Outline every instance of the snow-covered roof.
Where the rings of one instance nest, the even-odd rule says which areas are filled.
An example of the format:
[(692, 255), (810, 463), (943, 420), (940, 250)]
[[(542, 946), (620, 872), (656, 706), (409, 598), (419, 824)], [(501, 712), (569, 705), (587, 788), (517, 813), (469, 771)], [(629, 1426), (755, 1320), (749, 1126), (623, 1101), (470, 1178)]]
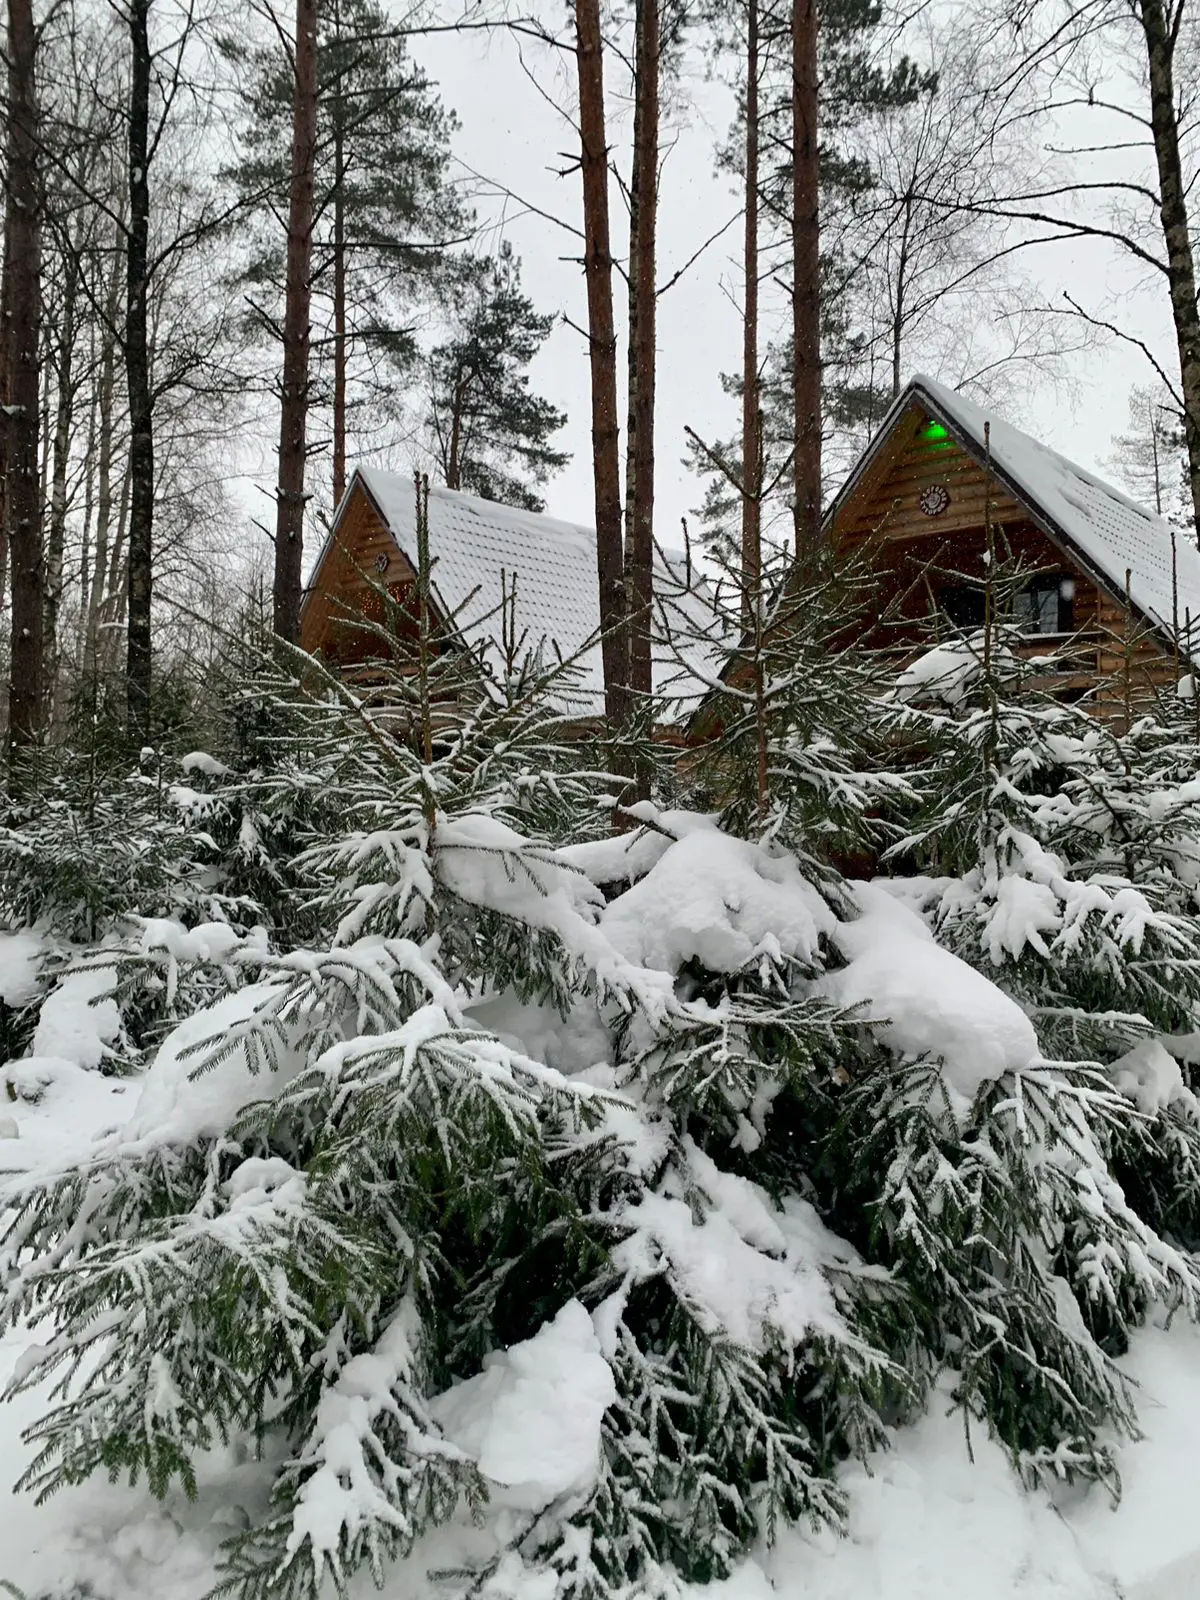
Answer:
[(1200, 641), (1200, 553), (1191, 539), (1173, 531), (1167, 522), (1117, 489), (993, 413), (931, 378), (918, 374), (898, 396), (867, 453), (835, 502), (835, 508), (845, 497), (901, 415), (916, 402), (945, 427), (970, 454), (982, 463), (985, 450), (985, 424), (989, 424), (991, 469), (1053, 538), (1073, 548), (1083, 564), (1118, 598), (1124, 595), (1128, 570), (1130, 597), (1137, 611), (1171, 637), (1177, 616), (1181, 635), (1189, 612), (1192, 619), (1192, 638)]
[[(568, 659), (583, 650), (578, 701), (599, 705), (603, 690), (595, 530), (591, 528), (431, 484), (428, 510), (433, 600), (438, 609), (472, 645), (500, 648), (502, 578), (516, 587), (514, 608), (518, 636), (524, 631), (529, 650), (541, 643)], [(345, 508), (357, 478), (371, 498), (401, 551), (415, 569), (417, 562), (415, 485), (412, 476), (370, 468), (358, 468), (338, 512)], [(672, 617), (672, 632), (690, 633), (702, 619), (702, 580), (690, 573), (692, 594), (685, 592), (683, 559), (667, 556), (656, 574), (656, 631), (663, 632), (664, 611)], [(659, 641), (654, 650), (655, 688), (683, 701), (696, 699), (711, 681), (716, 667), (693, 646), (681, 650), (687, 667)]]

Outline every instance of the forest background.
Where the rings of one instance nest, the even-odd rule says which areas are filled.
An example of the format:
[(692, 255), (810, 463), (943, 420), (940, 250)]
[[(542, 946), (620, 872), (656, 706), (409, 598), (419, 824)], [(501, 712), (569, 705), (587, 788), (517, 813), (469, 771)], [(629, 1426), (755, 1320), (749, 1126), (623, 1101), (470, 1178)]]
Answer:
[[(9, 499), (2, 597), (25, 607), (8, 676), (20, 688), (12, 720), (17, 744), (60, 736), (74, 693), (124, 702), (137, 739), (152, 735), (151, 671), (213, 658), (213, 620), (247, 603), (274, 567), (276, 627), (294, 635), (301, 580), (354, 462), (369, 460), (602, 526), (590, 433), (597, 392), (588, 357), (604, 345), (586, 301), (580, 171), (578, 16), (557, 7), (393, 8), (357, 0), (284, 12), (269, 5), (24, 5), (9, 15), (5, 319)], [(803, 470), (827, 494), (868, 439), (903, 377), (921, 369), (1007, 411), (1048, 442), (1121, 477), (1134, 493), (1191, 524), (1200, 474), (1200, 376), (1188, 207), (1194, 164), (1195, 19), (1186, 5), (829, 6), (819, 20), (820, 162), (811, 220), (822, 263), (798, 312), (790, 132), (792, 7), (754, 6), (759, 38), (755, 265), (747, 267), (747, 5), (616, 6), (600, 13), (616, 346), (610, 352), (622, 444), (637, 433), (628, 373), (645, 371), (643, 435), (654, 442), (637, 494), (636, 440), (624, 465), (628, 592), (637, 592), (632, 529), (676, 545), (683, 516), (705, 535), (745, 518), (752, 496), (737, 473), (749, 418), (762, 410), (762, 517), (784, 519), (796, 500), (788, 445), (796, 425), (791, 356), (798, 315), (819, 319), (820, 447)], [(312, 242), (298, 224), (296, 51), (307, 21), (315, 23)], [(636, 241), (638, 85), (653, 79), (655, 185)], [(1177, 204), (1168, 223), (1163, 204), (1164, 115), (1175, 154)], [(627, 336), (637, 310), (636, 248), (649, 264), (641, 345)], [(639, 70), (638, 34), (654, 18), (653, 72)], [(757, 405), (743, 405), (751, 323)]]

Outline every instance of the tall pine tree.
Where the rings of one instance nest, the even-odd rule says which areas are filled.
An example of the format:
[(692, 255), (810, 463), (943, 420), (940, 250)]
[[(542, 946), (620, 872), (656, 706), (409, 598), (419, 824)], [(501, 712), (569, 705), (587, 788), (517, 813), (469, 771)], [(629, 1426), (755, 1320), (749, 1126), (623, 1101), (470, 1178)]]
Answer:
[[(311, 343), (310, 403), (329, 417), (336, 499), (345, 487), (347, 454), (356, 416), (386, 405), (414, 371), (419, 316), (445, 278), (451, 249), (471, 232), (471, 215), (449, 179), (449, 143), (455, 120), (409, 52), (405, 41), (378, 0), (333, 0), (319, 9), (317, 64), (318, 118), (312, 259), (313, 331)], [(226, 40), (226, 49), (248, 73), (241, 159), (231, 175), (246, 195), (275, 195), (275, 213), (285, 214), (293, 73), (277, 48)], [(240, 280), (257, 330), (272, 339), (280, 320), (285, 242), (268, 209), (258, 204)]]
[(531, 390), (527, 369), (550, 333), (555, 317), (538, 313), (520, 283), (520, 262), (506, 241), (495, 258), (467, 258), (458, 268), (448, 294), (451, 327), (448, 339), (434, 347), (429, 358), (428, 428), (447, 486), (540, 512), (545, 505), (535, 489), (566, 464), (569, 457), (551, 442), (567, 421), (564, 413)]

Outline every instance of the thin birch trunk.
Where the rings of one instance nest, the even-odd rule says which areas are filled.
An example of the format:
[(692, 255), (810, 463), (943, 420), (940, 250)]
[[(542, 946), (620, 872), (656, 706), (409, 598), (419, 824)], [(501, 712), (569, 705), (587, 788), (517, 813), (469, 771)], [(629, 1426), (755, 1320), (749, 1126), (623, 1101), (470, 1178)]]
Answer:
[(151, 618), (153, 570), (154, 448), (148, 326), (149, 254), (149, 106), (152, 63), (149, 35), (150, 0), (130, 0), (128, 17), (131, 67), (128, 145), (129, 224), (127, 237), (124, 354), (130, 430), (126, 680), (127, 728), (130, 740), (143, 745), (149, 742), (151, 727), (152, 661)]
[(69, 241), (64, 264), (63, 295), (60, 316), (54, 426), (52, 438), (48, 527), (46, 545), (46, 575), (44, 617), (44, 647), (47, 669), (50, 717), (53, 721), (59, 667), (58, 625), (64, 582), (64, 559), (68, 502), (67, 481), (76, 394), (74, 351), (78, 306), (79, 257)]

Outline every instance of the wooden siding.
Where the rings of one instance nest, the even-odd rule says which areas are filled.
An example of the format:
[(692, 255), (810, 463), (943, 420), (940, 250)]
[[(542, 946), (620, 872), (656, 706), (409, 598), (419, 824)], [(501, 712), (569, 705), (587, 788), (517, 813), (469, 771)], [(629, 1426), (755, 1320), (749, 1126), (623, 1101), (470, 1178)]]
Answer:
[(368, 626), (382, 623), (387, 605), (384, 594), (397, 604), (388, 623), (392, 630), (405, 635), (415, 628), (415, 574), (361, 483), (355, 484), (305, 598), (301, 620), (301, 646), (347, 673), (379, 661), (385, 653), (382, 640)]
[[(923, 437), (926, 414), (916, 403), (906, 410), (830, 517), (826, 531), (842, 548), (855, 552), (877, 587), (874, 621), (866, 631), (866, 642), (908, 659), (953, 629), (938, 610), (937, 589), (961, 581), (980, 583), (985, 575), (988, 513), (997, 556), (1016, 558), (1027, 571), (1061, 573), (1075, 580), (1074, 635), (1060, 668), (1040, 681), (1062, 698), (1083, 699), (1104, 717), (1122, 718), (1127, 698), (1133, 708), (1171, 687), (1178, 677), (1178, 665), (1169, 642), (1129, 616), (1123, 596), (1113, 595), (1072, 549), (1041, 527), (1034, 513), (954, 440)], [(920, 510), (921, 492), (940, 484), (950, 499), (944, 512), (930, 517)], [(1030, 636), (1023, 650), (1032, 657), (1067, 643), (1060, 635)]]

